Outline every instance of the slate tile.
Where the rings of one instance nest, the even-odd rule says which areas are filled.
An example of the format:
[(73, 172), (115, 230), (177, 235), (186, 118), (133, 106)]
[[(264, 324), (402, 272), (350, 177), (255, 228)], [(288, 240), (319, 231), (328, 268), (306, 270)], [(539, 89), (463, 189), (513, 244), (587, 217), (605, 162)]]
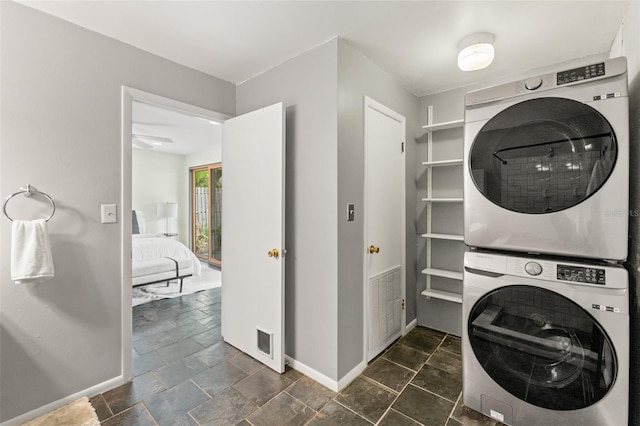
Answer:
[(203, 349), (203, 347), (198, 343), (191, 338), (186, 339), (163, 347), (156, 350), (161, 357), (168, 363), (170, 363), (179, 359), (193, 354)]
[(408, 385), (393, 405), (392, 408), (409, 417), (423, 424), (430, 425), (441, 425), (445, 424), (454, 406), (453, 402), (446, 400), (412, 385)]
[(426, 353), (432, 353), (438, 347), (445, 335), (445, 334), (421, 327), (416, 327), (406, 335), (400, 339), (399, 343), (400, 343)]
[(458, 337), (450, 335), (447, 335), (440, 347), (440, 348), (453, 353), (460, 355), (461, 353), (461, 339)]
[(142, 355), (175, 343), (175, 339), (171, 335), (165, 331), (159, 333), (147, 336), (147, 335), (137, 338), (133, 339), (132, 344), (134, 348), (138, 354)]
[(305, 376), (301, 373), (288, 366), (285, 366), (285, 371), (282, 375), (293, 382), (295, 382)]
[(114, 415), (108, 406), (104, 398), (101, 394), (96, 396), (95, 396), (89, 400), (94, 409), (99, 420), (102, 421)]
[(166, 331), (176, 342), (180, 341), (192, 336), (195, 336), (208, 330), (207, 328), (197, 321), (194, 320), (185, 324), (177, 326), (174, 328)]
[(189, 425), (193, 425), (197, 424), (188, 416), (188, 411), (210, 399), (206, 394), (190, 381), (187, 381), (155, 395), (145, 398), (144, 402), (151, 414), (160, 426)]
[(241, 352), (225, 342), (218, 342), (196, 353), (194, 356), (209, 367), (212, 367), (227, 359), (237, 355)]
[(235, 389), (231, 387), (218, 394), (212, 396), (212, 398), (190, 411), (189, 414), (201, 425), (209, 424), (218, 426), (235, 425), (239, 423), (257, 409), (257, 406)]
[(343, 426), (372, 426), (370, 422), (334, 401), (331, 401), (323, 407), (321, 411), (317, 413), (315, 417), (307, 424), (310, 426), (334, 426), (338, 425)]
[(309, 407), (284, 392), (279, 394), (248, 417), (248, 421), (255, 426), (278, 426), (282, 425), (295, 426), (302, 426), (317, 413)]
[(101, 426), (157, 426), (157, 424), (146, 408), (142, 403), (140, 403), (106, 420), (101, 422)]
[(350, 384), (338, 394), (335, 400), (375, 424), (382, 416), (396, 398), (397, 395), (359, 376)]
[(126, 409), (133, 406), (142, 401), (144, 397), (163, 391), (165, 388), (155, 377), (152, 373), (146, 373), (137, 377), (133, 378), (133, 380), (118, 387), (108, 391), (102, 394), (105, 401), (113, 413), (117, 414)]
[(222, 341), (221, 330), (221, 326), (216, 326), (205, 331), (199, 334), (194, 336), (193, 339), (204, 347), (208, 347), (212, 345)]
[(298, 400), (310, 407), (314, 410), (318, 411), (331, 400), (335, 397), (336, 393), (325, 387), (319, 383), (313, 380), (308, 377), (304, 376), (297, 381), (286, 390), (286, 392)]
[(461, 376), (462, 372), (462, 363), (460, 355), (449, 352), (440, 349), (433, 353), (427, 362), (427, 364), (445, 371), (452, 373), (457, 374)]
[(449, 400), (455, 402), (458, 398), (462, 389), (462, 376), (456, 373), (451, 373), (429, 365), (425, 365), (416, 375), (411, 382), (414, 385), (429, 391)]
[(192, 379), (196, 384), (211, 396), (221, 392), (225, 389), (246, 378), (248, 375), (227, 361), (224, 361), (196, 375)]
[(414, 420), (390, 408), (378, 424), (378, 426), (420, 426), (420, 424)]
[(188, 357), (181, 359), (157, 369), (154, 373), (157, 378), (161, 381), (166, 388), (170, 388), (185, 381), (200, 372), (209, 368), (193, 356), (188, 356)]
[(400, 392), (413, 377), (415, 373), (414, 371), (391, 362), (383, 358), (380, 358), (367, 367), (363, 373), (363, 375), (377, 382), (382, 384), (391, 389)]
[(134, 376), (137, 376), (156, 369), (161, 367), (166, 364), (163, 358), (155, 351), (140, 355), (134, 350), (132, 360), (132, 369)]
[(237, 383), (233, 387), (241, 393), (255, 404), (261, 406), (290, 385), (291, 381), (282, 375), (275, 372), (268, 368), (263, 368), (256, 373)]
[(229, 362), (246, 373), (248, 376), (256, 372), (265, 367), (264, 365), (245, 353), (241, 353), (229, 359)]
[(387, 359), (415, 371), (418, 371), (428, 358), (429, 354), (426, 353), (400, 343), (398, 343), (383, 354), (383, 358)]
[(488, 417), (483, 414), (468, 407), (463, 404), (461, 398), (457, 404), (451, 416), (454, 420), (466, 426), (495, 426), (501, 424), (501, 423)]

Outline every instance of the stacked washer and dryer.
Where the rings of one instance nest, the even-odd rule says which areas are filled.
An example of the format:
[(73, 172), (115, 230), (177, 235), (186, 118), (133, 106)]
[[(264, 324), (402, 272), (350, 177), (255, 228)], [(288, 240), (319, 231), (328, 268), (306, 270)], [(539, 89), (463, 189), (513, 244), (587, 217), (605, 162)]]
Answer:
[(628, 86), (625, 57), (605, 61), (468, 93), (465, 98), (464, 199), (465, 242), (469, 247), (464, 260), (463, 303), (463, 404), (508, 425), (626, 425), (628, 421), (629, 379), (629, 314), (628, 275), (621, 263), (627, 258), (629, 194)]

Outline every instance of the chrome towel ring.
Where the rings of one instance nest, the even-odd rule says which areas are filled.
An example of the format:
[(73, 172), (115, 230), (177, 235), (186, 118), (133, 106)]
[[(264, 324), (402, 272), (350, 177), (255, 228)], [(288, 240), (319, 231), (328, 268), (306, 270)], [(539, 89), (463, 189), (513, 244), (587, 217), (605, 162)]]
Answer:
[(14, 221), (8, 214), (6, 210), (7, 204), (11, 199), (17, 195), (21, 194), (25, 194), (25, 196), (32, 196), (33, 194), (37, 194), (42, 196), (46, 198), (50, 202), (52, 209), (51, 214), (44, 220), (48, 222), (52, 218), (55, 213), (56, 208), (55, 204), (53, 200), (49, 195), (34, 188), (29, 184), (24, 188), (20, 188), (20, 190), (10, 195), (5, 201), (3, 207), (3, 212), (6, 217), (12, 222)]

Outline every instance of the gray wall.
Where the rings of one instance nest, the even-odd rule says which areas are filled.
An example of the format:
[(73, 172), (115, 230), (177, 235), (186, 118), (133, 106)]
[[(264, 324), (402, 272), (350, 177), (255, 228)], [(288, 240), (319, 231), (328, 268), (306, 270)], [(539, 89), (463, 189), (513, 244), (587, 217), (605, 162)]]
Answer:
[[(406, 316), (408, 324), (416, 317), (415, 302), (415, 188), (413, 177), (415, 173), (415, 149), (417, 97), (405, 90), (385, 72), (344, 40), (340, 40), (338, 46), (338, 204), (337, 209), (338, 245), (338, 376), (342, 377), (363, 360), (363, 295), (364, 229), (363, 225), (364, 193), (364, 97), (368, 96), (400, 114), (406, 118), (406, 149), (407, 225), (406, 230), (407, 252), (407, 275)], [(355, 221), (346, 222), (346, 203), (355, 203)]]
[[(52, 196), (58, 208), (49, 225), (56, 275), (54, 279), (38, 285), (15, 285), (10, 279), (10, 222), (3, 217), (0, 224), (0, 413), (0, 421), (5, 421), (121, 375), (121, 224), (101, 225), (99, 215), (101, 203), (121, 203), (121, 84), (228, 114), (235, 114), (235, 89), (232, 85), (15, 3), (0, 2), (1, 36), (0, 54), (1, 72), (0, 189), (3, 198), (29, 183)], [(44, 211), (44, 203), (34, 200), (19, 200), (12, 206), (14, 215), (27, 220)]]
[(286, 243), (285, 336), (286, 354), (296, 360), (334, 380), (338, 380), (337, 365), (338, 302), (337, 287), (337, 245), (338, 237), (336, 212), (337, 206), (337, 69), (337, 40), (334, 39), (237, 86), (237, 115), (279, 102), (284, 102), (286, 109)]

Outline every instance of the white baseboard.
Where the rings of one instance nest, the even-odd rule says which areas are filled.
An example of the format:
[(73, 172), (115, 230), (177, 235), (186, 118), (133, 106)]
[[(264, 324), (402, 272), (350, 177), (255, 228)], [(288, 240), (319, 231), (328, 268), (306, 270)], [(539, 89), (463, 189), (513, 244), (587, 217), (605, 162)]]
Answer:
[(54, 410), (86, 396), (90, 398), (101, 393), (119, 386), (125, 383), (123, 376), (118, 376), (94, 386), (43, 406), (8, 420), (0, 423), (0, 426), (16, 426), (33, 419), (48, 413)]
[(326, 387), (335, 392), (339, 392), (341, 390), (360, 374), (366, 368), (367, 364), (365, 361), (359, 364), (346, 375), (338, 381), (334, 380), (312, 368), (296, 360), (286, 356), (286, 360), (288, 361), (290, 367), (306, 375)]
[(403, 330), (403, 335), (404, 335), (408, 334), (411, 330), (417, 326), (417, 318), (413, 320), (408, 324), (406, 325), (404, 331)]
[(349, 372), (338, 381), (338, 391), (343, 389), (364, 371), (368, 364), (364, 359), (360, 364), (357, 365)]

